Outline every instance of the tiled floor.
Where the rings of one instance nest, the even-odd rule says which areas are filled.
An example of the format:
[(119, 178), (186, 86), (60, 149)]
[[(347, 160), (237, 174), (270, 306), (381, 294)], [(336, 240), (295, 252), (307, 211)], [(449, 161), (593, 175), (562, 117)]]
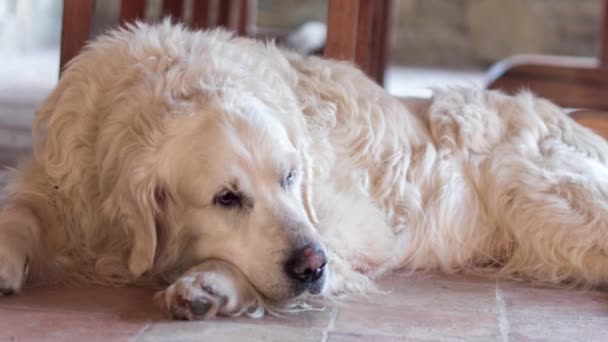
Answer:
[(0, 299), (0, 341), (285, 341), (608, 341), (608, 295), (604, 293), (559, 289), (536, 288), (528, 285), (505, 283), (461, 276), (419, 275), (408, 276), (396, 274), (381, 280), (381, 287), (391, 293), (372, 295), (367, 298), (349, 298), (322, 311), (312, 311), (293, 314), (286, 317), (242, 318), (233, 319), (223, 318), (207, 322), (184, 322), (172, 321), (161, 315), (153, 303), (151, 290), (134, 288), (99, 288), (71, 289), (49, 288), (28, 289), (21, 295)]

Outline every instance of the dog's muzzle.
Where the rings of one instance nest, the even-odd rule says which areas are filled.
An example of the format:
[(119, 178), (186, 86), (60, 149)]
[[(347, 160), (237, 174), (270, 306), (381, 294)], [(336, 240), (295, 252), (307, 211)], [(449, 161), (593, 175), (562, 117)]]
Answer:
[(285, 272), (289, 278), (297, 283), (297, 287), (314, 294), (318, 294), (322, 291), (325, 278), (327, 259), (326, 255), (321, 245), (317, 243), (313, 243), (294, 251), (284, 264)]

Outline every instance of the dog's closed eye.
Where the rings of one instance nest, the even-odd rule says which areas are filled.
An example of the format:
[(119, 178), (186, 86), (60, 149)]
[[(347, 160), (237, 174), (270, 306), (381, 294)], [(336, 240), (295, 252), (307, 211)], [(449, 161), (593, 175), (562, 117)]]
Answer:
[(216, 195), (214, 199), (214, 204), (218, 205), (222, 207), (229, 208), (240, 207), (242, 204), (242, 198), (239, 194), (229, 190), (224, 190)]

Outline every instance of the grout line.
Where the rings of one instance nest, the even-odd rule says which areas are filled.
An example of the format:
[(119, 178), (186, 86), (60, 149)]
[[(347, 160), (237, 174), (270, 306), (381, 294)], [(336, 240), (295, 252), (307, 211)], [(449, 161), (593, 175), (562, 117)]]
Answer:
[(329, 332), (333, 331), (335, 324), (336, 318), (337, 320), (338, 310), (336, 306), (332, 307), (327, 327), (323, 330), (323, 336), (321, 342), (327, 342), (328, 338)]
[(152, 325), (151, 323), (147, 323), (138, 333), (129, 340), (131, 342), (135, 342), (140, 341), (141, 337), (145, 335), (146, 332), (150, 329)]
[(510, 342), (509, 332), (510, 334), (510, 326), (508, 318), (507, 310), (506, 305), (502, 291), (499, 286), (499, 282), (497, 279), (496, 283), (496, 287), (495, 292), (498, 311), (498, 316), (497, 317), (502, 340), (504, 342)]

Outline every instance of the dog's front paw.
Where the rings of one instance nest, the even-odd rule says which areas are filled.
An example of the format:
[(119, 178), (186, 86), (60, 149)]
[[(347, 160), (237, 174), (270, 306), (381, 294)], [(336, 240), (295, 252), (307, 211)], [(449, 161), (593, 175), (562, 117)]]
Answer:
[(256, 301), (252, 288), (242, 274), (231, 265), (220, 261), (209, 261), (192, 269), (165, 290), (157, 294), (156, 298), (164, 309), (175, 319), (195, 320), (212, 319), (219, 315), (236, 316), (252, 308)]
[(20, 292), (27, 277), (28, 267), (27, 258), (22, 254), (12, 251), (11, 249), (0, 246), (0, 296), (8, 296)]

